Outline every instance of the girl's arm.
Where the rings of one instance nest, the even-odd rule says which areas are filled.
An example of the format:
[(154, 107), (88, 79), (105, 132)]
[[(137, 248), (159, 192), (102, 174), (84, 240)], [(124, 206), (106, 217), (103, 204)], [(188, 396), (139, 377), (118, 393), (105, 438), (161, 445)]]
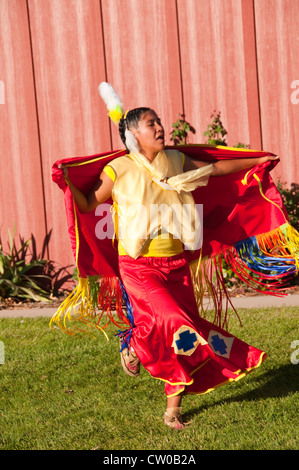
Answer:
[(58, 166), (63, 170), (65, 179), (73, 195), (75, 201), (79, 209), (82, 213), (86, 213), (91, 211), (95, 209), (98, 205), (102, 203), (106, 200), (111, 196), (113, 186), (113, 182), (108, 176), (105, 172), (102, 172), (99, 179), (94, 188), (86, 195), (81, 192), (77, 187), (73, 185), (69, 178), (67, 168), (62, 165)]
[[(256, 165), (261, 164), (270, 160), (276, 160), (280, 157), (276, 156), (265, 156), (261, 157), (257, 157), (241, 159), (225, 160), (220, 160), (213, 164), (213, 171), (210, 176), (220, 176), (240, 171), (249, 168), (253, 167)], [(206, 165), (209, 163), (200, 161), (194, 160), (186, 156), (185, 160), (184, 171), (189, 171)]]

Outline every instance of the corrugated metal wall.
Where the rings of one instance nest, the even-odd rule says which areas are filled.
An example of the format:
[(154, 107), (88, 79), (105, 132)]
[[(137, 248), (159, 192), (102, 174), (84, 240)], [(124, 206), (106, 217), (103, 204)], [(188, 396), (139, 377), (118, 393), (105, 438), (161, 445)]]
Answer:
[(51, 165), (59, 158), (92, 154), (122, 147), (116, 128), (110, 125), (105, 109), (97, 90), (98, 84), (104, 80), (111, 82), (122, 97), (127, 108), (143, 105), (150, 106), (157, 110), (164, 124), (168, 137), (179, 112), (197, 129), (190, 142), (204, 143), (203, 134), (214, 110), (221, 111), (223, 123), (228, 132), (228, 145), (244, 142), (251, 147), (273, 151), (281, 156), (282, 162), (272, 175), (290, 184), (299, 180), (297, 129), (299, 125), (299, 95), (293, 87), (299, 79), (299, 0), (0, 0), (0, 142), (1, 150), (0, 171), (0, 231), (2, 239), (6, 240), (7, 230), (16, 224), (16, 232), (27, 239), (33, 234), (40, 252), (47, 235), (51, 235), (46, 255), (63, 267), (73, 263), (66, 227), (62, 192), (51, 182)]

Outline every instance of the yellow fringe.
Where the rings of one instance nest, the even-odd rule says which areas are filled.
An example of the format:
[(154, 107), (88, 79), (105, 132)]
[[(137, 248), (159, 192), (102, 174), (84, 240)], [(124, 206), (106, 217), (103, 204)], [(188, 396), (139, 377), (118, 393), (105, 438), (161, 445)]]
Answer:
[(49, 325), (51, 329), (54, 322), (62, 331), (71, 335), (74, 335), (79, 332), (87, 332), (79, 328), (72, 328), (66, 323), (76, 321), (86, 324), (89, 327), (101, 330), (108, 341), (109, 339), (103, 328), (87, 319), (87, 317), (90, 319), (95, 317), (95, 308), (92, 304), (90, 295), (89, 278), (79, 278), (78, 285), (62, 303), (52, 318)]

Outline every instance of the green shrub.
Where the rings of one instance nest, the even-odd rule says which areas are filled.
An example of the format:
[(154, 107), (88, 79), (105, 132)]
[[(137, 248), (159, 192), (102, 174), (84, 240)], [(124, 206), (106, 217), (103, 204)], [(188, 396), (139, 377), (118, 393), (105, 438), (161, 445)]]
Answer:
[(51, 299), (52, 293), (51, 264), (48, 260), (40, 259), (36, 259), (30, 255), (29, 250), (31, 240), (24, 241), (20, 238), (20, 248), (17, 248), (16, 241), (9, 230), (9, 248), (8, 253), (4, 251), (0, 240), (0, 298), (4, 299), (9, 298), (13, 298), (22, 300), (29, 299), (36, 301), (47, 301)]
[(189, 131), (195, 134), (195, 129), (186, 121), (185, 116), (184, 114), (178, 114), (178, 120), (174, 123), (172, 123), (173, 131), (172, 129), (171, 136), (171, 140), (173, 141), (174, 145), (178, 145), (187, 144), (188, 135)]
[(207, 131), (204, 132), (203, 135), (208, 137), (206, 144), (227, 146), (226, 140), (227, 132), (225, 128), (224, 129), (220, 116), (221, 118), (221, 114), (219, 111), (217, 114), (215, 110), (211, 115), (212, 122), (207, 126)]
[(277, 187), (282, 197), (283, 202), (285, 206), (290, 220), (290, 224), (299, 232), (299, 184), (291, 183), (291, 187), (289, 189), (285, 184), (278, 180)]

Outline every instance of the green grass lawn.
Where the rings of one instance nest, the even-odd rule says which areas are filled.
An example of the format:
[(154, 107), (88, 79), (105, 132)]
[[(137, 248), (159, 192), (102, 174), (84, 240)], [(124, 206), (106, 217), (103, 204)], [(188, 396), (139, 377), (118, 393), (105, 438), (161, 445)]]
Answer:
[(33, 319), (21, 318), (0, 320), (0, 337), (5, 349), (5, 361), (0, 366), (0, 450), (84, 450), (98, 449), (113, 450), (264, 450), (293, 450), (298, 448), (298, 379), (299, 367), (291, 357), (299, 358), (299, 354), (291, 346), (294, 341), (299, 340), (299, 307), (258, 310), (240, 310), (243, 328), (233, 316), (230, 323), (230, 331), (238, 337), (267, 352), (268, 358), (261, 367), (238, 382), (227, 385), (205, 395), (184, 397), (183, 406), (184, 417), (193, 423), (183, 432), (173, 431), (165, 426), (162, 419), (166, 404), (163, 382), (154, 379), (142, 368), (139, 378), (132, 378), (124, 374), (119, 362), (118, 343), (112, 329), (109, 334), (110, 342), (100, 332), (96, 339), (83, 335), (74, 338), (59, 331), (49, 330), (48, 319), (40, 318)]

